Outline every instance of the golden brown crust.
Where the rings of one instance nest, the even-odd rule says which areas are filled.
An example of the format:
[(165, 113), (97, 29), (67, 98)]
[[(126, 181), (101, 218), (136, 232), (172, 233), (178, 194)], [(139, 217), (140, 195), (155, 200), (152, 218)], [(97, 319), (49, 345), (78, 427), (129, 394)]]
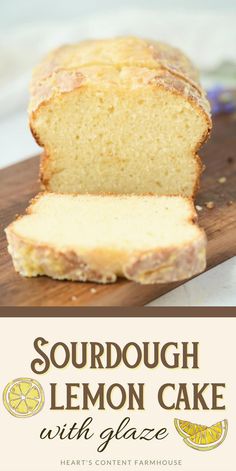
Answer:
[(113, 39), (83, 41), (77, 44), (67, 45), (63, 46), (48, 54), (38, 67), (35, 68), (33, 79), (35, 82), (44, 80), (52, 75), (56, 72), (63, 70), (80, 70), (81, 67), (114, 65), (118, 68), (125, 67), (135, 67), (153, 69), (164, 69), (175, 75), (179, 76), (194, 86), (201, 91), (199, 80), (198, 72), (187, 57), (178, 49), (167, 44), (151, 40), (134, 37), (118, 37)]
[(45, 275), (59, 280), (88, 281), (100, 283), (111, 283), (116, 281), (118, 276), (126, 277), (126, 278), (143, 284), (164, 283), (177, 281), (186, 279), (198, 274), (204, 270), (206, 265), (206, 240), (203, 232), (199, 239), (193, 240), (191, 244), (180, 247), (173, 246), (167, 249), (157, 249), (152, 251), (127, 254), (127, 259), (117, 273), (113, 268), (114, 262), (111, 257), (110, 264), (110, 270), (107, 261), (107, 257), (105, 265), (99, 254), (94, 254), (96, 262), (93, 264), (91, 257), (82, 256), (73, 250), (68, 250), (65, 252), (58, 251), (52, 247), (33, 243), (20, 237), (14, 233), (14, 229), (9, 226), (7, 230), (7, 236), (9, 245), (8, 250), (12, 257), (15, 269), (23, 276), (30, 277)]
[(200, 182), (201, 176), (204, 170), (204, 166), (201, 160), (201, 159), (198, 154), (194, 154), (194, 158), (196, 162), (197, 166), (196, 178), (195, 185), (193, 188), (193, 193), (191, 196), (191, 197), (194, 201), (195, 199), (200, 187)]
[(195, 275), (202, 272), (206, 266), (206, 240), (205, 235), (202, 231), (202, 237), (192, 242), (192, 244), (180, 247), (173, 247), (164, 250), (145, 253), (133, 258), (125, 268), (124, 274), (128, 279), (133, 280), (142, 284), (149, 284), (173, 282), (190, 278)]
[[(209, 115), (209, 105), (205, 97), (205, 93), (200, 84), (197, 71), (188, 58), (179, 50), (163, 43), (131, 37), (123, 37), (114, 39), (86, 41), (77, 44), (64, 46), (51, 52), (34, 71), (31, 89), (31, 95), (30, 112), (35, 111), (43, 102), (48, 100), (54, 95), (71, 91), (87, 83), (92, 82), (120, 80), (123, 70), (127, 76), (126, 84), (135, 81), (142, 79), (149, 71), (158, 83), (162, 84), (167, 88), (176, 90), (184, 95), (189, 96), (196, 100), (201, 108)], [(141, 69), (141, 74), (137, 69)], [(103, 69), (104, 74), (100, 74)]]
[(48, 167), (49, 167), (49, 158), (45, 151), (41, 156), (40, 161), (40, 170), (39, 174), (41, 183), (41, 189), (50, 191), (50, 179), (51, 173)]
[(9, 245), (8, 246), (8, 250), (12, 258), (15, 270), (23, 276), (30, 277), (42, 276), (44, 275), (56, 279), (63, 280), (80, 281), (84, 282), (88, 281), (100, 283), (111, 283), (116, 281), (117, 277), (114, 273), (96, 268), (89, 265), (84, 257), (77, 254), (72, 250), (61, 252), (49, 246), (43, 245), (36, 245), (28, 240), (22, 238), (15, 234), (10, 225), (6, 232)]
[(198, 71), (193, 65), (186, 55), (182, 53), (182, 51), (167, 44), (162, 43), (153, 40), (149, 41), (148, 39), (149, 47), (153, 53), (153, 57), (156, 61), (156, 63), (161, 65), (165, 69), (174, 75), (178, 76), (193, 85), (199, 92), (205, 94), (200, 84)]

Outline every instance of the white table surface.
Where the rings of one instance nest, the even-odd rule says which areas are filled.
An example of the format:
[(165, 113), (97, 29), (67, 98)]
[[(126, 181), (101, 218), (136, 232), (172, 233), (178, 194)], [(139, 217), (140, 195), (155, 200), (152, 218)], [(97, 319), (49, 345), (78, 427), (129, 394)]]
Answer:
[(229, 260), (185, 283), (177, 288), (148, 304), (148, 306), (227, 306), (236, 306), (236, 257), (234, 257)]

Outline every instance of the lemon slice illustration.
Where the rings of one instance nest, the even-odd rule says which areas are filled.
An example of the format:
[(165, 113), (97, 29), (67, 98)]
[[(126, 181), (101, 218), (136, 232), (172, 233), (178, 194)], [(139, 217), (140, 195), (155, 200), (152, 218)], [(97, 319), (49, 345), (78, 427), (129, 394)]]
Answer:
[(204, 430), (207, 429), (207, 426), (197, 424), (186, 421), (181, 420), (177, 419), (174, 419), (174, 424), (177, 431), (181, 437), (186, 438)]
[(28, 378), (19, 378), (7, 384), (4, 390), (3, 395), (3, 402), (5, 406), (9, 413), (18, 418), (25, 418), (30, 417), (38, 413), (42, 408), (44, 404), (44, 393), (41, 385), (35, 380)]
[(228, 423), (226, 419), (222, 421), (217, 423), (198, 432), (194, 435), (190, 435), (189, 437), (184, 439), (184, 443), (194, 449), (201, 451), (208, 451), (213, 449), (217, 447), (222, 444), (226, 437), (228, 429)]

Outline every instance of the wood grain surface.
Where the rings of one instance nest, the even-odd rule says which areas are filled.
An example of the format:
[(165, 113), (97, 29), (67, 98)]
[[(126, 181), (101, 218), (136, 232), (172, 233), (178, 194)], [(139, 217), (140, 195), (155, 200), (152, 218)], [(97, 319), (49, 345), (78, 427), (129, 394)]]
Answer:
[[(24, 211), (29, 201), (39, 190), (38, 173), (39, 157), (36, 156), (0, 171), (0, 209), (1, 213), (0, 260), (0, 305), (5, 306), (141, 306), (171, 290), (182, 283), (143, 286), (122, 279), (111, 285), (100, 285), (92, 283), (83, 283), (67, 281), (57, 281), (44, 277), (27, 279), (22, 277), (14, 271), (10, 256), (7, 251), (7, 245), (5, 235), (3, 230), (16, 216)], [(236, 115), (223, 115), (215, 117), (212, 137), (200, 153), (207, 168), (202, 176), (201, 189), (195, 203), (203, 208), (199, 212), (199, 221), (206, 231), (208, 239), (207, 262), (208, 269), (236, 255)], [(208, 209), (205, 204), (211, 201), (215, 204), (212, 209)], [(222, 281), (220, 278), (215, 290), (220, 290)], [(225, 182), (218, 181), (225, 176)]]

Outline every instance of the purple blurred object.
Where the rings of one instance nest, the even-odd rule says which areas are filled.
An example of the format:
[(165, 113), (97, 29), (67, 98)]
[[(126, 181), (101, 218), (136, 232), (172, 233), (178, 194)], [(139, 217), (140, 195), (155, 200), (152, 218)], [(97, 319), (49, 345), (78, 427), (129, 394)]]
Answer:
[(207, 95), (208, 98), (211, 104), (211, 106), (212, 114), (225, 113), (231, 113), (236, 111), (236, 91), (234, 90), (226, 89), (221, 86), (216, 86), (210, 90), (208, 90)]

